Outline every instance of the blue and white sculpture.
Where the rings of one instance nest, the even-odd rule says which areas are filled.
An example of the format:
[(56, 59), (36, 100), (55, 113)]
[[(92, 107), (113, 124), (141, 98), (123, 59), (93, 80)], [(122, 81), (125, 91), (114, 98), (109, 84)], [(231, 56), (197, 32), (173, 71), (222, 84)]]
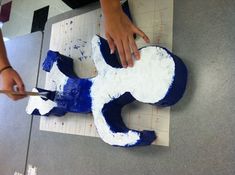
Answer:
[(144, 145), (150, 145), (157, 137), (154, 131), (139, 131), (127, 128), (122, 119), (121, 111), (124, 106), (136, 100), (154, 105), (163, 106), (169, 106), (174, 104), (182, 97), (185, 90), (187, 79), (187, 70), (183, 62), (177, 57), (164, 48), (153, 46), (148, 46), (140, 49), (141, 60), (135, 61), (133, 68), (122, 68), (115, 54), (111, 54), (106, 40), (98, 36), (94, 36), (92, 40), (92, 57), (98, 72), (96, 77), (88, 79), (79, 78), (73, 71), (73, 60), (56, 52), (49, 51), (43, 65), (43, 69), (49, 73), (54, 79), (50, 82), (54, 88), (46, 90), (35, 88), (34, 91), (48, 91), (52, 94), (48, 100), (40, 97), (31, 97), (26, 110), (28, 114), (42, 115), (46, 116), (53, 115), (61, 116), (69, 112), (86, 113), (93, 112), (94, 122), (98, 132), (103, 141), (111, 145), (117, 146), (128, 147)]

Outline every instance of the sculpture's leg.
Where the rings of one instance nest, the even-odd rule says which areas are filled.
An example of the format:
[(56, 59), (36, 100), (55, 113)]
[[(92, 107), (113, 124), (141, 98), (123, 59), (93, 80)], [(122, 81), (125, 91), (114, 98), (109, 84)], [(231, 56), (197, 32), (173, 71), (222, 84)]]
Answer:
[(124, 134), (128, 134), (126, 133), (133, 132), (138, 133), (139, 137), (136, 141), (136, 143), (131, 144), (127, 143), (124, 145), (118, 145), (121, 146), (128, 146), (126, 147), (137, 146), (150, 145), (156, 138), (155, 132), (153, 131), (146, 131), (148, 130), (142, 131), (132, 130), (128, 128), (127, 128), (122, 119), (121, 112), (122, 108), (127, 104), (131, 103), (132, 102), (136, 100), (130, 95), (132, 94), (129, 93), (125, 93), (117, 99), (116, 99), (109, 103), (104, 105), (102, 112), (106, 120), (110, 127), (110, 130), (115, 133), (121, 132)]
[[(43, 64), (43, 69), (48, 72), (47, 82), (49, 90), (56, 91), (53, 99), (47, 99), (39, 97), (31, 97), (27, 109), (27, 113), (31, 114), (40, 115), (47, 115), (45, 116), (52, 115), (61, 116), (68, 112), (79, 112), (86, 113), (91, 111), (91, 103), (90, 92), (89, 90), (92, 84), (90, 80), (86, 79), (81, 79), (74, 73), (73, 68), (73, 60), (70, 58), (62, 55), (57, 52), (49, 51), (48, 52), (47, 56)], [(35, 91), (45, 91), (52, 93), (47, 90), (36, 88)]]
[[(28, 103), (27, 108), (26, 106), (26, 111), (28, 114), (35, 115), (49, 116), (50, 115), (63, 116), (67, 112), (66, 109), (61, 106), (57, 106), (59, 105), (57, 103), (52, 100), (54, 99), (48, 99), (44, 97), (36, 96), (31, 96)], [(38, 88), (35, 88), (34, 87), (33, 92), (40, 92), (55, 93), (55, 92), (42, 89)]]
[[(122, 107), (127, 104), (132, 102), (135, 99), (129, 94), (131, 93), (125, 93), (117, 99), (115, 99), (105, 104), (104, 105), (99, 111), (99, 109), (93, 110), (94, 121), (96, 125), (97, 129), (98, 132), (101, 138), (107, 143), (114, 146), (130, 147), (135, 146), (150, 145), (156, 138), (155, 132), (153, 131), (138, 131), (127, 128), (122, 119), (121, 112)], [(94, 102), (94, 105), (96, 105), (96, 102)]]

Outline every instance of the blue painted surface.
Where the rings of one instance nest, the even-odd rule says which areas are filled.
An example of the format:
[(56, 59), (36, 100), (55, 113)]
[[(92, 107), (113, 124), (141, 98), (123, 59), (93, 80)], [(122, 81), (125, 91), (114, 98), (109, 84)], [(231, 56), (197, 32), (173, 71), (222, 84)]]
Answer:
[(56, 62), (59, 56), (59, 52), (55, 52), (50, 50), (47, 52), (47, 55), (44, 61), (42, 66), (43, 68), (43, 70), (47, 71), (45, 72), (50, 72), (51, 69), (54, 63), (55, 62)]
[[(50, 112), (45, 115), (47, 116), (52, 115), (61, 116), (68, 112), (88, 113), (91, 112), (91, 105), (90, 88), (92, 84), (92, 82), (88, 79), (80, 79), (75, 73), (73, 69), (73, 59), (70, 58), (60, 54), (58, 52), (48, 51), (47, 56), (43, 64), (43, 69), (48, 72), (50, 72), (51, 68), (52, 68), (53, 64), (57, 63), (58, 68), (62, 73), (68, 77), (69, 77), (66, 83), (63, 88), (63, 92), (54, 92), (37, 88), (40, 92), (44, 91), (45, 92), (51, 92), (48, 94), (51, 94), (49, 99), (57, 103), (57, 107), (53, 108)], [(39, 114), (38, 110), (37, 110), (33, 112), (34, 116)]]
[(169, 51), (167, 49), (163, 48), (163, 49), (167, 51), (168, 54), (170, 54), (174, 61), (175, 65), (175, 74), (174, 79), (166, 94), (164, 98), (156, 103), (154, 103), (158, 106), (164, 107), (171, 106), (177, 103), (182, 97), (185, 91), (187, 82), (188, 72), (186, 67), (182, 60), (180, 58)]
[(121, 115), (121, 111), (122, 107), (136, 100), (134, 98), (129, 92), (126, 92), (118, 98), (116, 99), (114, 99), (108, 103), (105, 104), (102, 110), (102, 112), (104, 116), (106, 121), (109, 125), (112, 131), (115, 132), (121, 132), (125, 133), (129, 131), (129, 130), (125, 125), (122, 119)]
[(115, 53), (111, 54), (110, 53), (110, 49), (108, 43), (104, 38), (100, 37), (100, 50), (104, 59), (107, 64), (115, 68), (122, 68), (122, 64), (121, 66), (119, 59), (118, 61), (118, 58)]
[(66, 109), (68, 112), (87, 113), (91, 112), (91, 103), (90, 90), (92, 83), (90, 80), (86, 79), (80, 79), (76, 78), (76, 79), (69, 78), (64, 87), (62, 93), (58, 93), (55, 97), (55, 101), (58, 105), (58, 107)]
[(43, 70), (50, 72), (51, 69), (55, 61), (56, 63), (57, 61), (57, 65), (60, 71), (68, 77), (73, 78), (79, 78), (76, 74), (73, 69), (73, 60), (70, 58), (66, 56), (62, 55), (58, 52), (56, 52), (49, 50), (45, 59), (43, 63)]
[[(102, 112), (104, 116), (107, 123), (108, 123), (111, 130), (111, 131), (116, 132), (127, 133), (130, 129), (126, 127), (126, 126), (122, 119), (121, 112), (122, 108), (126, 105), (136, 100), (135, 99), (129, 92), (126, 92), (118, 98), (113, 100), (110, 102), (105, 104), (102, 110)], [(128, 147), (141, 146), (148, 145), (152, 143), (157, 137), (154, 131), (149, 131), (145, 130), (143, 131), (131, 130), (140, 134), (140, 138), (135, 144), (131, 145), (124, 145), (124, 147)], [(118, 145), (113, 145), (116, 146), (120, 146)]]

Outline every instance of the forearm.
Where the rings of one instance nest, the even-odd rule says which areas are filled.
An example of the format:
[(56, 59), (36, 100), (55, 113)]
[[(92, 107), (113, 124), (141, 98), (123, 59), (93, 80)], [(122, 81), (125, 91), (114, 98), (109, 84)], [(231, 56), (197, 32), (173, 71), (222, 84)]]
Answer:
[(10, 65), (9, 61), (8, 61), (5, 47), (2, 34), (1, 29), (0, 31), (0, 69), (1, 69), (5, 67)]
[(104, 15), (104, 17), (108, 17), (110, 15), (108, 14), (112, 14), (120, 12), (122, 10), (120, 2), (120, 0), (100, 0), (101, 7)]

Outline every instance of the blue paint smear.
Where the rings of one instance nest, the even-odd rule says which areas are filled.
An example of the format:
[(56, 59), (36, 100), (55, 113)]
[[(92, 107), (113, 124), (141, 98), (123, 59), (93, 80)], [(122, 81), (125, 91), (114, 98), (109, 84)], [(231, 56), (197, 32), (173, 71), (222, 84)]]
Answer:
[(80, 46), (74, 45), (74, 47), (72, 48), (76, 49), (80, 48)]

